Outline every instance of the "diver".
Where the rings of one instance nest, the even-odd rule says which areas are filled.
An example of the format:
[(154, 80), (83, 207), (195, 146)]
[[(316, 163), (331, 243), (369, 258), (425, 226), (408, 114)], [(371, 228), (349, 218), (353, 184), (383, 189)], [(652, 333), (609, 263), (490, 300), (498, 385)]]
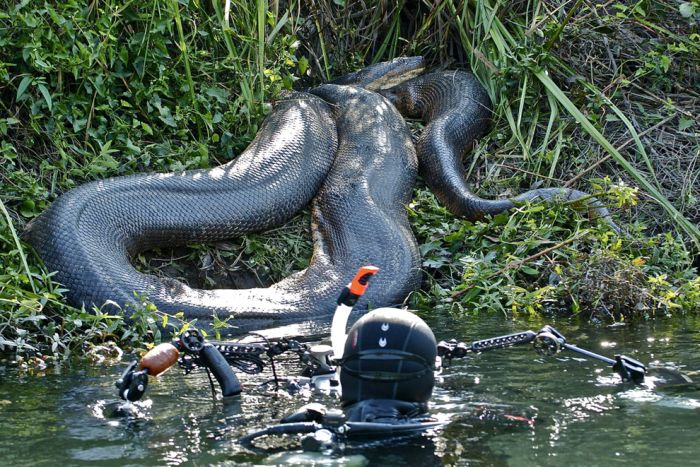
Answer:
[(381, 436), (419, 432), (442, 424), (428, 413), (428, 404), (434, 387), (438, 347), (436, 339), (431, 329), (420, 317), (405, 309), (381, 308), (369, 312), (357, 320), (346, 335), (345, 330), (352, 307), (363, 294), (371, 277), (379, 271), (376, 267), (366, 266), (361, 268), (339, 296), (331, 327), (331, 349), (315, 349), (315, 354), (328, 359), (316, 368), (333, 368), (333, 363), (337, 364), (337, 370), (317, 372), (317, 378), (327, 378), (339, 384), (341, 409), (329, 409), (318, 403), (307, 404), (281, 420), (281, 424), (248, 435), (241, 442), (249, 445), (258, 437), (286, 430), (285, 426), (292, 430), (309, 428), (309, 434), (300, 439), (304, 450), (321, 450), (335, 442), (338, 435), (351, 436)]
[[(340, 363), (338, 368), (341, 409), (329, 409), (317, 403), (308, 404), (281, 420), (282, 424), (312, 422), (323, 425), (345, 426), (348, 430), (347, 435), (394, 435), (422, 431), (442, 424), (428, 413), (428, 404), (434, 387), (437, 356), (437, 343), (432, 331), (422, 319), (408, 310), (391, 308), (381, 308), (370, 312), (358, 320), (351, 328), (344, 343), (342, 356), (338, 359)], [(302, 446), (308, 450), (315, 450), (334, 439), (327, 433), (314, 431), (312, 435), (302, 438)], [(270, 432), (264, 430), (250, 435), (242, 441), (250, 441)]]

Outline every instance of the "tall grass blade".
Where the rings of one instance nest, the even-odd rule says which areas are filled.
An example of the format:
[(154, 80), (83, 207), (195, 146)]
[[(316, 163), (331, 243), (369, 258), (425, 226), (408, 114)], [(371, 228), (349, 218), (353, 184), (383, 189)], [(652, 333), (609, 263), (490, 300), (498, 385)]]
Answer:
[(314, 18), (315, 24), (318, 31), (318, 36), (321, 49), (324, 69), (325, 79), (330, 81), (330, 67), (328, 57), (326, 50), (326, 46), (321, 26), (317, 18)]
[(261, 103), (265, 100), (264, 80), (264, 75), (265, 67), (264, 63), (265, 53), (265, 30), (267, 7), (265, 0), (257, 0), (257, 58), (260, 88), (259, 99)]
[(584, 129), (593, 138), (624, 168), (626, 172), (640, 184), (667, 212), (673, 220), (689, 235), (699, 249), (700, 247), (700, 229), (681, 214), (662, 193), (630, 164), (619, 152), (593, 125), (551, 79), (545, 70), (534, 71), (535, 75), (545, 87), (557, 100), (575, 119)]
[[(640, 136), (633, 124), (627, 117), (603, 92), (590, 82), (583, 80), (578, 81), (588, 90), (594, 94), (603, 101), (615, 114), (623, 123), (627, 128), (650, 174), (653, 178), (657, 188), (661, 189), (652, 163), (641, 140)], [(555, 63), (571, 76), (575, 75), (575, 71), (562, 61), (557, 59)]]
[(222, 36), (230, 59), (234, 59), (238, 57), (236, 49), (231, 38), (231, 30), (228, 19), (230, 14), (230, 0), (227, 0), (226, 3), (224, 12), (221, 11), (221, 6), (219, 0), (212, 0), (212, 5), (218, 20), (222, 29)]
[(171, 3), (174, 17), (178, 34), (178, 39), (179, 43), (178, 45), (182, 55), (185, 68), (186, 77), (188, 85), (188, 89), (192, 104), (196, 109), (197, 107), (193, 81), (191, 72), (187, 46), (184, 35), (179, 8), (178, 0), (172, 0)]
[(29, 283), (34, 293), (37, 293), (37, 289), (34, 283), (31, 272), (28, 265), (24, 251), (19, 238), (15, 229), (10, 215), (5, 206), (4, 202), (0, 198), (0, 208), (9, 228), (12, 237), (17, 249), (21, 262), (26, 274)]
[(270, 45), (276, 36), (279, 32), (287, 23), (289, 19), (289, 11), (287, 11), (277, 23), (273, 30), (271, 31), (266, 40), (266, 45)]

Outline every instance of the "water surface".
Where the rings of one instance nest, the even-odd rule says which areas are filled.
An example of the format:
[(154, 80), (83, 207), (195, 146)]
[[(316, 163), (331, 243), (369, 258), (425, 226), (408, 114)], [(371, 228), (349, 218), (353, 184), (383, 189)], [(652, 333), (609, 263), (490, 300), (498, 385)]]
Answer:
[[(375, 465), (616, 465), (698, 465), (700, 452), (697, 442), (700, 410), (700, 386), (653, 388), (624, 384), (603, 364), (566, 352), (550, 359), (538, 356), (529, 345), (454, 360), (439, 376), (430, 411), (450, 421), (444, 428), (416, 437), (351, 444), (335, 454), (336, 461), (365, 462)], [(310, 393), (292, 396), (257, 387), (272, 375), (240, 375), (245, 388), (242, 398), (231, 401), (213, 400), (206, 375), (200, 371), (186, 376), (176, 367), (151, 383), (145, 398), (131, 415), (115, 415), (118, 404), (114, 382), (131, 356), (125, 356), (123, 364), (114, 366), (77, 363), (39, 377), (23, 375), (13, 365), (0, 362), (0, 465), (232, 465), (282, 462), (281, 458), (243, 448), (237, 441), (240, 436), (279, 420), (282, 416), (313, 400), (335, 406), (335, 398)], [(569, 342), (611, 356), (620, 352), (647, 363), (679, 369), (699, 378), (700, 319), (686, 318), (623, 326), (607, 326), (548, 321), (566, 336)], [(538, 330), (545, 322), (508, 321), (499, 316), (427, 320), (440, 340), (453, 337), (466, 342), (527, 329)], [(293, 357), (282, 365), (282, 373), (292, 373), (298, 368)], [(292, 452), (298, 448), (293, 438), (277, 442)]]

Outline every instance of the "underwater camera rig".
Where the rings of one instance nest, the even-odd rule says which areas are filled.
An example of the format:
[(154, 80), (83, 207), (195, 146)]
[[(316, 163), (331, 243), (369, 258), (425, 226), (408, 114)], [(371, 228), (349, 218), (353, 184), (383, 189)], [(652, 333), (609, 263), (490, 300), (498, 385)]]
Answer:
[[(303, 366), (301, 376), (294, 379), (297, 384), (308, 384), (315, 389), (338, 389), (337, 367), (342, 360), (346, 337), (345, 330), (352, 307), (363, 294), (372, 276), (378, 272), (378, 268), (366, 266), (359, 269), (352, 281), (341, 292), (331, 328), (331, 345), (309, 345), (293, 339), (283, 339), (272, 342), (260, 336), (265, 341), (260, 343), (232, 342), (208, 342), (197, 329), (188, 329), (170, 343), (163, 343), (148, 351), (141, 360), (132, 362), (126, 369), (116, 383), (119, 397), (132, 402), (142, 398), (148, 385), (148, 376), (156, 376), (177, 363), (187, 374), (198, 368), (203, 368), (215, 377), (224, 397), (239, 395), (243, 388), (233, 368), (249, 374), (260, 374), (269, 362), (273, 375), (273, 381), (277, 387), (280, 381), (275, 368), (275, 358), (288, 352), (297, 354)], [(561, 333), (551, 326), (544, 326), (538, 333), (530, 330), (467, 343), (454, 340), (440, 341), (437, 345), (438, 360), (449, 360), (477, 353), (532, 343), (536, 352), (544, 356), (552, 356), (566, 350), (609, 364), (624, 382), (643, 384), (647, 370), (644, 364), (628, 356), (619, 355), (609, 358), (569, 343)], [(440, 361), (434, 369), (439, 369)]]
[(297, 354), (303, 367), (300, 377), (286, 378), (292, 386), (308, 385), (318, 390), (334, 390), (339, 388), (335, 362), (335, 356), (342, 355), (342, 349), (345, 339), (345, 328), (352, 308), (365, 291), (371, 277), (380, 270), (372, 266), (365, 266), (360, 268), (352, 280), (341, 292), (333, 319), (331, 335), (334, 346), (322, 345), (309, 345), (293, 339), (283, 339), (273, 342), (252, 332), (249, 336), (259, 336), (264, 342), (208, 342), (197, 329), (188, 329), (170, 343), (162, 343), (147, 352), (140, 361), (133, 361), (125, 370), (115, 384), (120, 398), (132, 402), (141, 399), (146, 392), (149, 376), (158, 376), (176, 363), (187, 373), (202, 367), (218, 381), (223, 397), (235, 396), (241, 393), (242, 387), (233, 367), (248, 374), (258, 374), (263, 372), (268, 361), (273, 374), (273, 382), (277, 388), (281, 380), (276, 373), (275, 358), (287, 352)]
[[(442, 362), (488, 351), (529, 344), (542, 356), (552, 356), (566, 350), (606, 363), (626, 382), (644, 384), (648, 371), (644, 364), (623, 354), (610, 358), (570, 344), (562, 334), (551, 326), (545, 326), (537, 332), (529, 330), (467, 343), (452, 340), (436, 342), (431, 330), (421, 319), (406, 310), (382, 308), (370, 312), (357, 321), (346, 336), (347, 321), (353, 306), (363, 294), (372, 276), (379, 272), (376, 267), (366, 266), (361, 268), (340, 294), (331, 327), (331, 345), (310, 345), (294, 339), (270, 340), (258, 335), (262, 341), (208, 342), (197, 329), (188, 329), (171, 342), (158, 345), (146, 353), (140, 361), (132, 361), (116, 383), (119, 397), (127, 401), (137, 401), (144, 396), (148, 383), (148, 376), (156, 376), (177, 363), (186, 374), (198, 368), (204, 368), (209, 375), (212, 392), (216, 391), (211, 375), (216, 379), (224, 397), (240, 395), (242, 387), (234, 369), (250, 374), (261, 374), (269, 363), (276, 389), (283, 380), (291, 392), (305, 386), (315, 390), (339, 393), (345, 410), (327, 408), (319, 404), (309, 404), (283, 419), (281, 423), (250, 433), (239, 441), (254, 449), (254, 441), (260, 437), (294, 433), (303, 435), (301, 441), (305, 450), (323, 450), (337, 441), (357, 437), (395, 436), (422, 432), (445, 423), (429, 416), (426, 405), (432, 392), (435, 372), (441, 369)], [(287, 378), (278, 377), (274, 360), (285, 353), (297, 354), (302, 367), (300, 375)], [(674, 370), (655, 369), (655, 374), (662, 370), (667, 381), (674, 383), (692, 382), (688, 377)], [(387, 422), (373, 416), (370, 421), (356, 415), (366, 409), (379, 413), (392, 413)], [(385, 397), (381, 394), (403, 394), (403, 397)], [(373, 386), (380, 389), (379, 393), (366, 390)], [(386, 342), (390, 327), (392, 345)]]
[[(249, 374), (262, 373), (269, 362), (272, 371), (274, 384), (278, 386), (280, 381), (275, 368), (275, 358), (287, 352), (297, 354), (303, 367), (300, 377), (292, 378), (296, 384), (307, 384), (316, 389), (339, 389), (337, 374), (338, 363), (342, 362), (346, 323), (353, 306), (364, 292), (372, 276), (379, 270), (369, 265), (361, 268), (340, 294), (331, 329), (331, 345), (309, 345), (293, 339), (283, 339), (273, 342), (260, 336), (265, 342), (208, 342), (197, 329), (188, 329), (170, 343), (163, 343), (148, 351), (141, 360), (132, 362), (126, 369), (116, 383), (119, 397), (128, 401), (140, 400), (146, 392), (149, 376), (157, 376), (176, 363), (187, 373), (202, 367), (216, 378), (224, 398), (241, 394), (242, 388), (233, 368)], [(549, 357), (566, 350), (609, 364), (624, 382), (643, 384), (647, 370), (644, 364), (628, 356), (618, 355), (610, 358), (568, 343), (565, 337), (553, 327), (547, 325), (537, 332), (529, 330), (467, 343), (454, 340), (440, 341), (437, 345), (438, 360), (434, 369), (439, 370), (441, 360), (449, 360), (483, 352), (531, 343), (535, 351), (541, 355)]]

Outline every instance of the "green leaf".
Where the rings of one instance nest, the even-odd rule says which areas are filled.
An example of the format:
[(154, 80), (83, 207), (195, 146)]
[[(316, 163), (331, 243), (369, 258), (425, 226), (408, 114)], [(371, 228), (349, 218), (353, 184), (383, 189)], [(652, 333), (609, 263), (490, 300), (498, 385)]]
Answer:
[(436, 258), (438, 259), (427, 259), (422, 263), (424, 267), (428, 268), (437, 269), (441, 268), (443, 266), (448, 263), (446, 261), (440, 258)]
[(34, 201), (30, 199), (25, 199), (22, 203), (22, 204), (20, 208), (20, 214), (25, 217), (32, 217), (35, 213), (35, 209), (36, 207)]
[(142, 57), (137, 57), (134, 61), (132, 65), (141, 79), (144, 77), (145, 69), (145, 59)]
[(26, 76), (24, 77), (23, 77), (17, 89), (17, 91), (16, 100), (19, 101), (24, 94), (26, 90), (31, 83), (33, 79), (31, 76)]
[(226, 89), (215, 87), (209, 87), (204, 91), (207, 95), (214, 98), (220, 103), (225, 104), (230, 94)]
[(464, 302), (469, 302), (475, 298), (480, 292), (479, 288), (473, 287), (475, 288), (472, 288), (462, 296), (461, 301)]
[(680, 117), (679, 120), (679, 131), (683, 131), (691, 127), (695, 123), (693, 119), (686, 118), (684, 117)]
[(127, 148), (133, 152), (137, 154), (139, 154), (141, 153), (141, 149), (133, 143), (133, 141), (129, 138), (127, 138), (126, 145)]
[(681, 15), (685, 18), (691, 18), (695, 13), (695, 6), (690, 2), (683, 2), (679, 7), (679, 11)]
[(50, 93), (48, 89), (45, 84), (39, 82), (38, 87), (47, 104), (47, 106), (50, 112), (52, 109), (52, 98)]
[(149, 135), (153, 135), (154, 134), (153, 130), (151, 126), (144, 122), (141, 122), (141, 126), (145, 133)]
[(177, 124), (175, 120), (172, 115), (172, 114), (168, 113), (167, 114), (159, 116), (159, 118), (162, 122), (171, 127), (176, 128)]
[(298, 66), (300, 75), (305, 75), (309, 67), (309, 63), (308, 59), (304, 56), (302, 56), (298, 61)]

